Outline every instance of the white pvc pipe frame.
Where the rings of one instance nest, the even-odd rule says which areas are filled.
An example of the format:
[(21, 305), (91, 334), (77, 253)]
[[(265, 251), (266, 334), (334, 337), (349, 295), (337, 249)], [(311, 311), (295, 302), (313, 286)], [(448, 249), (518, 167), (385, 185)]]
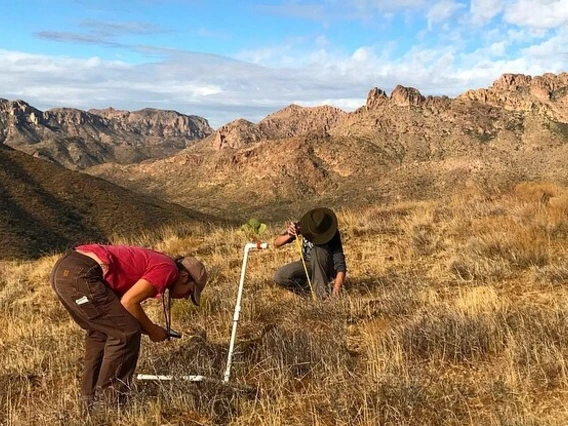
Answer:
[[(230, 372), (232, 364), (232, 358), (234, 351), (234, 347), (236, 336), (237, 325), (240, 316), (242, 295), (243, 291), (246, 268), (249, 250), (255, 249), (259, 250), (268, 248), (268, 243), (264, 242), (257, 242), (255, 243), (247, 243), (244, 247), (243, 261), (235, 308), (234, 312), (232, 329), (226, 368), (223, 377), (223, 382), (228, 383), (230, 376)], [(194, 382), (198, 382), (206, 380), (206, 377), (201, 375), (187, 375), (183, 376), (161, 375), (138, 374), (136, 379), (141, 380), (168, 381), (171, 380), (185, 380)]]

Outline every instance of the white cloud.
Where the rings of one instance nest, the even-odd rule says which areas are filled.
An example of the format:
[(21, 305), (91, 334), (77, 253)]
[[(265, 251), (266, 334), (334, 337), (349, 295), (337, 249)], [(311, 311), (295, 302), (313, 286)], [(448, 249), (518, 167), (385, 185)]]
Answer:
[(485, 24), (497, 15), (503, 11), (504, 5), (504, 0), (470, 0), (470, 11), (472, 19), (475, 24)]
[(354, 62), (360, 62), (364, 63), (367, 62), (372, 54), (369, 50), (368, 48), (362, 47), (356, 50), (351, 57), (352, 58)]
[(538, 61), (549, 60), (553, 62), (549, 65), (556, 65), (557, 69), (566, 63), (566, 58), (568, 58), (568, 39), (567, 34), (563, 32), (540, 43), (528, 47), (522, 50), (523, 55)]
[(450, 18), (456, 11), (464, 7), (463, 4), (456, 2), (452, 0), (440, 0), (433, 4), (428, 11), (426, 16), (428, 23), (428, 28), (431, 29), (433, 25), (438, 23), (443, 22)]
[[(542, 29), (530, 28), (511, 28), (506, 31), (506, 36), (508, 41), (522, 43), (526, 44), (534, 42), (534, 40), (546, 38), (548, 31)], [(505, 35), (500, 36), (505, 38)]]
[(568, 0), (517, 0), (505, 9), (505, 14), (504, 18), (506, 22), (521, 26), (527, 26), (542, 29), (550, 29), (559, 28), (568, 25)]
[(504, 56), (508, 45), (508, 41), (502, 41), (491, 44), (486, 50), (491, 57), (495, 57)]
[(316, 101), (308, 101), (304, 99), (292, 100), (291, 104), (292, 103), (305, 107), (315, 107), (325, 105), (331, 105), (337, 108), (341, 109), (345, 111), (351, 111), (361, 107), (362, 103), (361, 97), (355, 97), (353, 98), (346, 98), (336, 99), (338, 98), (319, 99)]
[[(241, 50), (234, 56), (241, 61), (272, 66), (286, 66), (290, 64), (297, 64), (298, 58), (296, 50), (303, 44), (304, 40), (302, 37), (289, 37), (279, 44), (267, 47), (247, 50)], [(315, 43), (318, 46), (324, 47), (329, 44), (329, 41), (321, 36), (316, 38)]]
[(368, 46), (359, 48), (349, 54), (333, 51), (323, 47), (297, 58), (297, 65), (293, 67), (268, 67), (211, 55), (172, 51), (160, 61), (136, 65), (129, 65), (119, 61), (109, 61), (98, 58), (84, 59), (53, 57), (0, 50), (0, 94), (11, 99), (20, 98), (41, 109), (63, 105), (84, 109), (108, 107), (131, 110), (152, 107), (177, 110), (183, 113), (205, 116), (215, 128), (240, 116), (255, 121), (291, 103), (309, 106), (328, 104), (348, 110), (354, 109), (364, 104), (368, 91), (375, 85), (388, 92), (397, 84), (415, 87), (425, 94), (443, 94), (455, 96), (470, 88), (487, 87), (504, 72), (517, 72), (535, 75), (550, 71), (559, 73), (568, 61), (558, 53), (565, 45), (565, 38), (560, 35), (523, 50), (515, 58), (495, 60), (491, 57), (501, 57), (506, 47), (506, 41), (495, 42), (470, 53), (464, 53), (451, 46), (439, 49), (414, 47), (401, 57), (393, 58), (390, 50), (378, 51)]
[(257, 10), (282, 17), (289, 17), (294, 18), (307, 19), (320, 22), (325, 28), (329, 27), (331, 23), (346, 20), (358, 20), (372, 22), (376, 19), (387, 20), (394, 16), (395, 13), (401, 11), (414, 11), (424, 9), (429, 4), (428, 0), (349, 0), (345, 1), (333, 0), (318, 0), (307, 2), (303, 2), (300, 0), (285, 0), (274, 4), (262, 4), (255, 6)]

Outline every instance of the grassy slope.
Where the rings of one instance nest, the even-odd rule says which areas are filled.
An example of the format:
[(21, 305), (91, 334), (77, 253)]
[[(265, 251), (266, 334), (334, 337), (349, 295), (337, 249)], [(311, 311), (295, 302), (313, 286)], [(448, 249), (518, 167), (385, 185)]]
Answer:
[(106, 241), (114, 235), (132, 235), (148, 229), (156, 229), (162, 226), (177, 224), (187, 226), (200, 221), (213, 219), (190, 209), (162, 201), (154, 197), (138, 194), (100, 179), (93, 178), (35, 158), (0, 145), (0, 259), (35, 258), (40, 255), (53, 252), (74, 244), (90, 241)]
[[(568, 321), (565, 312), (568, 303), (566, 253), (568, 246), (568, 189), (554, 184), (522, 184), (508, 194), (489, 196), (473, 189), (443, 202), (409, 202), (338, 212), (349, 269), (348, 283), (341, 299), (320, 303), (302, 300), (272, 285), (271, 277), (275, 268), (297, 257), (294, 246), (252, 253), (248, 267), (232, 380), (260, 388), (258, 398), (250, 398), (213, 386), (184, 385), (144, 386), (135, 393), (134, 404), (122, 413), (111, 410), (101, 414), (92, 424), (125, 425), (188, 425), (192, 424), (271, 425), (567, 425), (568, 411), (563, 403), (567, 390)], [(0, 425), (82, 425), (77, 400), (83, 334), (58, 303), (46, 281), (55, 257), (46, 257), (35, 263), (5, 263), (0, 271)], [(153, 345), (145, 337), (138, 372), (202, 374), (222, 377), (245, 238), (239, 230), (212, 230), (202, 227), (189, 236), (178, 236), (174, 233), (147, 234), (132, 242), (176, 254), (187, 251), (203, 259), (212, 271), (203, 308), (198, 310), (183, 302), (174, 303), (173, 327), (185, 333), (183, 340)], [(161, 305), (156, 300), (147, 304), (154, 319), (161, 319)], [(272, 223), (266, 239), (278, 233), (282, 224)]]

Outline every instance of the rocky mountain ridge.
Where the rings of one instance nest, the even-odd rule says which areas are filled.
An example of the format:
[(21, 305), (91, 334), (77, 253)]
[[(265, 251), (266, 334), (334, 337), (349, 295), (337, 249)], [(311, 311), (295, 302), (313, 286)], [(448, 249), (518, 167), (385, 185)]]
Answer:
[(106, 162), (131, 163), (171, 155), (212, 133), (212, 129), (205, 118), (197, 116), (190, 116), (171, 111), (148, 109), (131, 112), (111, 109), (86, 111), (70, 108), (58, 108), (42, 111), (21, 100), (11, 101), (0, 98), (0, 142), (27, 153), (65, 166), (72, 169), (79, 169)]
[[(557, 75), (549, 74), (533, 77), (520, 74), (504, 74), (488, 88), (469, 90), (453, 99), (447, 96), (424, 96), (417, 88), (397, 85), (389, 95), (378, 87), (371, 89), (367, 97), (366, 104), (352, 113), (328, 106), (305, 108), (295, 105), (291, 105), (268, 116), (255, 124), (241, 119), (228, 123), (217, 130), (211, 138), (211, 145), (214, 149), (239, 148), (252, 143), (298, 136), (312, 132), (334, 134), (360, 134), (365, 128), (374, 127), (373, 118), (377, 114), (387, 121), (396, 121), (398, 114), (406, 114), (410, 110), (419, 110), (425, 115), (436, 114), (442, 116), (450, 110), (459, 110), (492, 107), (523, 113), (537, 113), (561, 123), (568, 123), (568, 72)], [(346, 127), (358, 127), (363, 127), (347, 133)], [(361, 118), (367, 122), (362, 124)]]
[[(256, 124), (241, 120), (229, 123), (207, 138), (172, 157), (140, 165), (122, 166), (107, 164), (88, 169), (88, 173), (152, 194), (158, 187), (161, 195), (171, 201), (201, 207), (212, 214), (267, 214), (277, 217), (276, 210), (281, 209), (283, 215), (310, 204), (370, 203), (379, 200), (437, 197), (473, 185), (496, 189), (524, 179), (566, 179), (568, 168), (568, 109), (565, 104), (566, 73), (555, 76), (546, 75), (542, 80), (513, 75), (503, 75), (491, 88), (472, 91), (453, 99), (443, 96), (424, 96), (415, 88), (397, 86), (389, 96), (377, 87), (370, 91), (365, 105), (350, 114), (331, 107), (306, 108), (290, 106), (267, 117)], [(541, 87), (543, 80), (549, 91), (549, 96), (534, 96), (535, 87)]]

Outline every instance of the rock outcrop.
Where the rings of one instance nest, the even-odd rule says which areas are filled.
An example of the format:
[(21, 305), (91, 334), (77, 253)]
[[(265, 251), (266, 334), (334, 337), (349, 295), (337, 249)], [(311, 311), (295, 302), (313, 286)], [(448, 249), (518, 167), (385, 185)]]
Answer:
[(558, 75), (548, 73), (541, 76), (533, 77), (521, 74), (504, 74), (488, 88), (469, 90), (457, 98), (458, 100), (475, 101), (484, 104), (505, 108), (509, 110), (513, 110), (543, 114), (553, 119), (568, 122), (568, 73), (562, 73)]
[(217, 150), (227, 148), (239, 148), (252, 143), (257, 142), (268, 137), (255, 124), (247, 120), (242, 119), (238, 119), (219, 128), (215, 133), (213, 137), (212, 144), (213, 148)]
[[(68, 108), (59, 108), (42, 112), (22, 101), (0, 100), (0, 141), (37, 157), (48, 159), (71, 168), (84, 168), (105, 162), (134, 163), (149, 159), (170, 156), (199, 140), (206, 139), (206, 144), (216, 150), (228, 148), (237, 149), (266, 140), (277, 140), (309, 134), (324, 135), (356, 135), (384, 127), (389, 121), (396, 122), (399, 114), (408, 114), (404, 111), (423, 111), (428, 114), (453, 116), (449, 111), (473, 105), (471, 115), (476, 116), (475, 105), (493, 106), (511, 111), (539, 113), (559, 122), (568, 122), (568, 72), (559, 75), (549, 74), (534, 77), (518, 74), (504, 74), (488, 88), (470, 90), (454, 99), (444, 96), (424, 96), (417, 88), (397, 85), (389, 96), (382, 89), (375, 87), (368, 94), (365, 106), (350, 114), (332, 106), (304, 107), (292, 104), (266, 117), (257, 123), (239, 119), (226, 124), (214, 132), (203, 117), (185, 115), (172, 111), (149, 109), (131, 112), (111, 108), (85, 111)], [(484, 135), (493, 134), (490, 123), (478, 125), (467, 120), (466, 129), (478, 129)], [(419, 126), (420, 116), (411, 119), (411, 126)], [(413, 132), (411, 128), (397, 130)], [(485, 123), (485, 117), (479, 117)]]
[(381, 108), (393, 106), (398, 107), (421, 107), (425, 106), (431, 108), (443, 108), (448, 106), (451, 100), (448, 96), (425, 96), (416, 88), (397, 85), (389, 97), (382, 89), (375, 87), (368, 94), (365, 109), (368, 111), (376, 110)]
[(310, 133), (325, 134), (348, 114), (337, 108), (329, 106), (311, 107), (303, 107), (292, 104), (268, 116), (256, 124), (240, 119), (219, 128), (214, 135), (212, 145), (215, 149), (230, 148), (239, 148), (249, 144), (263, 140), (276, 140)]
[(388, 103), (389, 99), (386, 93), (381, 89), (374, 87), (369, 93), (367, 97), (366, 106), (367, 109), (370, 110), (376, 109)]
[(198, 116), (181, 114), (175, 111), (167, 110), (160, 110), (148, 108), (138, 111), (133, 112), (110, 108), (101, 110), (91, 109), (89, 112), (108, 119), (113, 124), (115, 128), (125, 131), (150, 136), (170, 138), (181, 138), (202, 139), (210, 135), (212, 131), (206, 119)]
[(132, 112), (111, 109), (86, 111), (70, 108), (57, 108), (45, 111), (41, 111), (20, 100), (12, 101), (0, 98), (0, 142), (39, 158), (46, 158), (72, 169), (79, 169), (106, 162), (130, 163), (172, 155), (211, 134), (213, 130), (203, 117), (185, 115), (172, 111), (165, 111), (150, 109)]
[[(563, 122), (568, 104), (568, 78), (566, 73), (557, 76), (552, 74), (534, 77), (522, 75), (504, 74), (489, 88), (469, 91), (454, 99), (444, 96), (425, 96), (416, 88), (397, 85), (389, 96), (382, 89), (375, 87), (368, 94), (365, 106), (350, 114), (329, 106), (306, 108), (293, 104), (268, 116), (256, 124), (243, 120), (236, 120), (220, 128), (213, 136), (211, 146), (216, 150), (227, 148), (237, 149), (264, 141), (273, 141), (310, 134), (343, 136), (350, 137), (371, 134), (381, 131), (388, 133), (390, 138), (398, 138), (401, 132), (411, 138), (437, 139), (440, 135), (448, 138), (470, 133), (481, 140), (490, 140), (496, 137), (504, 127), (517, 131), (523, 126), (521, 117), (507, 118), (497, 110), (492, 109), (493, 106), (509, 111), (541, 113), (554, 120)], [(425, 121), (425, 115), (433, 118)], [(449, 130), (450, 123), (454, 130)]]
[(391, 94), (390, 100), (397, 106), (417, 106), (421, 105), (425, 102), (425, 98), (418, 89), (411, 87), (406, 87), (401, 85), (397, 85)]

